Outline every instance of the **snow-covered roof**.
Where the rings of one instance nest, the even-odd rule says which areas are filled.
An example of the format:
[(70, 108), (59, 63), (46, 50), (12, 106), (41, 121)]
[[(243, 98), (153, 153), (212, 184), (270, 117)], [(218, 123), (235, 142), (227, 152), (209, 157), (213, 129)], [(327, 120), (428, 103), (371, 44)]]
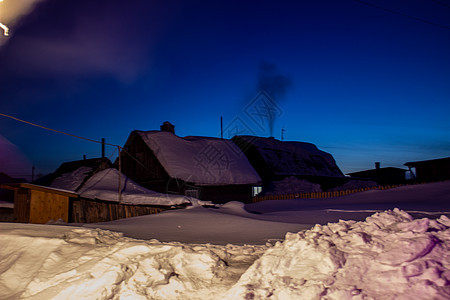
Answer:
[(93, 171), (92, 167), (83, 166), (71, 172), (64, 173), (57, 177), (51, 182), (50, 187), (68, 190), (75, 191), (81, 186), (84, 181)]
[(208, 137), (197, 137), (191, 136), (182, 138), (168, 132), (152, 131), (137, 131), (147, 145), (154, 153), (159, 161), (170, 177), (180, 179), (187, 182), (191, 182), (201, 185), (258, 184), (261, 179), (240, 149), (230, 140)]
[(246, 143), (254, 146), (274, 175), (307, 175), (316, 176), (339, 177), (344, 177), (331, 154), (318, 149), (315, 145), (311, 143), (292, 141), (280, 141), (276, 139), (252, 136), (237, 136), (232, 139), (238, 144)]
[[(149, 190), (139, 185), (128, 178), (122, 173), (120, 177), (122, 204), (143, 205), (156, 205), (169, 206), (190, 203), (189, 199), (185, 196), (164, 194)], [(96, 199), (108, 201), (119, 201), (119, 195), (118, 191), (119, 181), (119, 171), (113, 168), (109, 168), (101, 171), (95, 174), (85, 182), (78, 192), (82, 198)]]

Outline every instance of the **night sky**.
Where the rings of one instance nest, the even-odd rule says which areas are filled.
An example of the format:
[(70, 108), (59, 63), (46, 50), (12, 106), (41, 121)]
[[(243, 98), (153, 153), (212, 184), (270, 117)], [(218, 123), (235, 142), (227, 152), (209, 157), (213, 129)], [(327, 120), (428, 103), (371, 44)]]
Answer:
[[(8, 4), (19, 0), (4, 0), (0, 5), (0, 22), (10, 27), (10, 36), (0, 36), (0, 112), (54, 129), (96, 140), (106, 139), (108, 143), (124, 145), (131, 130), (156, 130), (165, 120), (173, 123), (178, 136), (199, 135), (220, 137), (220, 117), (223, 115), (224, 137), (231, 138), (234, 133), (281, 137), (283, 128), (284, 139), (309, 142), (332, 154), (344, 173), (374, 168), (374, 162), (379, 161), (382, 167), (402, 167), (405, 162), (450, 156), (450, 0), (385, 0), (229, 1), (135, 0), (131, 1), (99, 0), (42, 0), (27, 14), (20, 17), (13, 16)], [(37, 128), (0, 116), (0, 145), (14, 144), (28, 159), (27, 166), (17, 164), (13, 175), (29, 175), (33, 164), (37, 172), (45, 174), (54, 171), (62, 162), (101, 156), (101, 145)], [(271, 107), (262, 106), (257, 96), (261, 88), (269, 94)], [(107, 147), (106, 153), (113, 161), (117, 154), (115, 147)], [(267, 108), (272, 112), (273, 122), (267, 121)], [(14, 161), (18, 158), (6, 157), (3, 150), (3, 161)]]

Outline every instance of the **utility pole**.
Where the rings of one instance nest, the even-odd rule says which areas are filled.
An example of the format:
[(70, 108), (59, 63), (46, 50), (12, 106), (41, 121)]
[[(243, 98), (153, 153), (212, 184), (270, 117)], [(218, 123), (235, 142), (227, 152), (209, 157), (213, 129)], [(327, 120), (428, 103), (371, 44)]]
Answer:
[(32, 166), (32, 171), (31, 182), (35, 181), (34, 180), (35, 174), (35, 166)]
[(223, 139), (223, 117), (221, 115), (220, 119), (220, 123), (221, 133), (221, 139)]
[(281, 130), (281, 139), (283, 142), (284, 138), (284, 132), (287, 130), (283, 128)]
[(121, 155), (120, 151), (121, 149), (119, 145), (118, 148), (118, 167), (119, 171), (118, 182), (118, 197), (119, 197), (118, 201), (120, 205), (122, 201), (122, 195), (121, 176), (122, 172), (120, 171), (122, 170), (121, 165)]

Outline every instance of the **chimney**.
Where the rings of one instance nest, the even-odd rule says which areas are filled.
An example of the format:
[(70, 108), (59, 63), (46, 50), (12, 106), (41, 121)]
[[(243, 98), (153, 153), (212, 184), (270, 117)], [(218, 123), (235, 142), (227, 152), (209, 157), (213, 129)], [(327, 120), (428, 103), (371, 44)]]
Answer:
[(375, 169), (378, 169), (376, 170), (380, 169), (380, 162), (375, 162)]
[(166, 121), (160, 126), (160, 130), (163, 132), (170, 132), (174, 134), (175, 134), (174, 126), (175, 128), (175, 126), (170, 123), (171, 122)]

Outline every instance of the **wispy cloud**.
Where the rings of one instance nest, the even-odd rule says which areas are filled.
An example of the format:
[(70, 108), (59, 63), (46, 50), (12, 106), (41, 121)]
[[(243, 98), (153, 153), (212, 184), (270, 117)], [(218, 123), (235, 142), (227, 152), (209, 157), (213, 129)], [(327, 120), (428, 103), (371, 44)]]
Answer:
[[(76, 9), (79, 13), (60, 11), (61, 7), (53, 8), (60, 16), (54, 17), (43, 8), (40, 15), (35, 17), (32, 24), (25, 24), (29, 27), (41, 26), (40, 19), (44, 23), (42, 32), (37, 31), (35, 27), (31, 34), (25, 30), (16, 36), (10, 43), (7, 54), (12, 65), (11, 70), (18, 73), (51, 76), (110, 76), (124, 82), (131, 82), (151, 63), (151, 52), (165, 29), (160, 26), (141, 26), (142, 19), (155, 18), (157, 13), (168, 13), (164, 8), (156, 7), (152, 13), (149, 3), (144, 7), (149, 10), (150, 15), (146, 17), (143, 12), (139, 13), (143, 5), (137, 5), (125, 3), (102, 1), (94, 5), (86, 1), (78, 1), (76, 5), (67, 9)], [(65, 27), (60, 25), (61, 20), (67, 15)], [(129, 17), (139, 15), (136, 19)], [(116, 9), (120, 5), (124, 9)], [(158, 24), (162, 24), (159, 17)], [(51, 16), (47, 21), (46, 16)]]

